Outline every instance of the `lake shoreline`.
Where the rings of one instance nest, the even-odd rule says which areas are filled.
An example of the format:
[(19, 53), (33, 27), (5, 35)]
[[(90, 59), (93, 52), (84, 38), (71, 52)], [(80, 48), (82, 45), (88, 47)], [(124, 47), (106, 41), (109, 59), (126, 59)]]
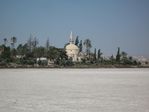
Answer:
[(149, 68), (149, 66), (123, 66), (125, 65), (115, 66), (116, 65), (111, 66), (107, 65), (109, 66), (102, 65), (104, 66), (78, 66), (80, 67), (76, 66), (37, 66), (39, 67), (35, 66), (0, 66), (0, 69), (92, 69), (105, 68), (109, 68), (113, 69), (118, 68)]

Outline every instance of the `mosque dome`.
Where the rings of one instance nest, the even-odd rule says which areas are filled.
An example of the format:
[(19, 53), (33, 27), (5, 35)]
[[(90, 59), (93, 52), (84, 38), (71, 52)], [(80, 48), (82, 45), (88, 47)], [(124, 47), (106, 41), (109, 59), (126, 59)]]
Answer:
[(79, 52), (79, 48), (74, 44), (69, 43), (71, 44), (67, 45), (65, 49), (66, 49), (67, 54), (69, 57), (73, 57), (75, 54), (77, 56)]
[(66, 46), (66, 50), (79, 50), (79, 48), (74, 44), (70, 44)]

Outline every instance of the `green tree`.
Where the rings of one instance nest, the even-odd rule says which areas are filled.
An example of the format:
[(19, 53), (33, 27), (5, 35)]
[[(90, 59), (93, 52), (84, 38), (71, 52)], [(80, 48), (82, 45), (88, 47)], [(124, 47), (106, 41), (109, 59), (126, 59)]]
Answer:
[(94, 60), (96, 60), (96, 47), (94, 50)]
[(127, 57), (127, 53), (123, 51), (121, 53), (121, 63), (124, 64), (130, 64), (130, 62), (128, 58)]
[(39, 43), (37, 38), (35, 36), (33, 40), (31, 43), (31, 44), (33, 47), (33, 49), (37, 47), (38, 43)]
[(82, 40), (80, 40), (79, 47), (79, 51), (82, 52)]
[(127, 58), (127, 53), (123, 51), (121, 54), (122, 58)]
[(7, 42), (7, 38), (4, 38), (4, 44), (6, 47)]
[(115, 61), (113, 54), (110, 58), (111, 63), (113, 66), (114, 63), (114, 59)]
[(131, 55), (129, 58), (130, 61), (133, 61), (133, 59)]
[(6, 62), (10, 62), (11, 60), (11, 56), (10, 47), (6, 47), (5, 45), (1, 46), (0, 47), (4, 49), (0, 56), (1, 62), (2, 60)]
[(67, 63), (68, 59), (68, 57), (65, 50), (63, 49), (56, 49), (58, 50), (57, 55), (55, 59), (55, 63), (58, 65), (63, 66), (67, 66), (65, 65), (69, 64), (71, 63)]
[(17, 48), (17, 54), (19, 55), (23, 55), (24, 54), (23, 51), (23, 45), (21, 44), (19, 44)]
[(25, 56), (26, 56), (26, 54), (30, 53), (28, 47), (27, 43), (23, 45), (23, 51), (22, 51)]
[(120, 62), (121, 55), (120, 54), (120, 47), (118, 47), (118, 49), (116, 57), (116, 61), (119, 62)]
[(16, 50), (17, 50), (17, 54), (20, 55), (28, 56), (29, 52), (30, 54), (28, 47), (28, 45), (27, 44), (21, 45), (23, 44), (19, 44)]
[(41, 46), (39, 47), (38, 47), (34, 49), (33, 50), (33, 56), (36, 58), (45, 57), (45, 48)]
[(23, 47), (23, 54), (24, 54), (26, 59), (30, 59), (35, 57), (34, 56), (33, 52), (31, 52), (31, 50), (29, 46), (28, 42), (24, 44)]
[(69, 60), (67, 55), (65, 49), (55, 48), (57, 47), (51, 46), (49, 48), (48, 54), (48, 58), (55, 61), (54, 62), (54, 63), (61, 66), (70, 65), (72, 64), (72, 61), (70, 59)]
[(79, 42), (79, 36), (77, 36), (75, 41), (75, 45), (78, 46)]
[(89, 39), (84, 40), (84, 43), (83, 43), (85, 47), (86, 51), (86, 55), (90, 57), (90, 50), (92, 46), (91, 44), (91, 40)]
[(101, 57), (102, 53), (100, 49), (98, 49), (98, 54), (97, 52), (98, 56), (97, 54), (98, 60), (102, 58)]
[(59, 49), (53, 46), (50, 46), (48, 52), (48, 58), (52, 60), (56, 59), (58, 55), (59, 50), (57, 50)]

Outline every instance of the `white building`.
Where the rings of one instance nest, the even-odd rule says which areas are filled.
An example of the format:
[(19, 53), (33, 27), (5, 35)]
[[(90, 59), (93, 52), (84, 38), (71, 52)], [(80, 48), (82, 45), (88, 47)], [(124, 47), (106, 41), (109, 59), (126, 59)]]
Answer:
[(74, 39), (71, 31), (70, 38), (70, 42), (69, 43), (65, 48), (68, 58), (72, 58), (72, 61), (75, 62), (80, 61), (79, 52), (79, 47), (74, 44)]

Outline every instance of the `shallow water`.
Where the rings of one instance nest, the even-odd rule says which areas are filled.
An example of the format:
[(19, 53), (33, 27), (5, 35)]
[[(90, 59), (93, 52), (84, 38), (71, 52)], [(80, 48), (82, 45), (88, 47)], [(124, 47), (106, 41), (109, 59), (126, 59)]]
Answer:
[(0, 69), (0, 112), (149, 112), (149, 69)]

